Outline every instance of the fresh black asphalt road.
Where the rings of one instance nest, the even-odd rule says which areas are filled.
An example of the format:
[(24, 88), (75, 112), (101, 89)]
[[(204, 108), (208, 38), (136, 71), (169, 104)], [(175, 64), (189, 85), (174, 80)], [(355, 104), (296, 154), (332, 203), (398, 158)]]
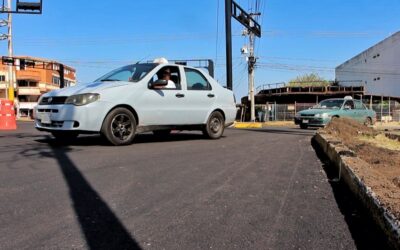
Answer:
[(167, 138), (158, 138), (150, 134), (139, 135), (133, 145), (121, 147), (108, 146), (97, 136), (81, 136), (75, 141), (68, 144), (57, 143), (51, 136), (34, 130), (32, 122), (19, 123), (18, 131), (0, 132), (0, 249), (272, 249), (344, 249), (367, 248), (380, 243), (352, 199), (339, 185), (329, 181), (325, 168), (311, 144), (311, 139), (316, 130), (305, 131), (295, 128), (267, 128), (255, 130), (243, 130), (227, 129), (224, 137), (219, 140), (206, 140), (197, 132), (177, 132)]

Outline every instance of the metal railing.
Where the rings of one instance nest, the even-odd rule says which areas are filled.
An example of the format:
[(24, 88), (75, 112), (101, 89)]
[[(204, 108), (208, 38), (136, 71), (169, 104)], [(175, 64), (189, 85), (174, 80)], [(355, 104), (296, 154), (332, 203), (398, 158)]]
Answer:
[[(297, 112), (311, 108), (317, 104), (315, 103), (304, 103), (284, 104), (266, 103), (268, 104), (258, 105), (255, 106), (256, 112), (256, 120), (261, 122), (272, 121), (293, 121), (294, 118)], [(376, 113), (376, 117), (378, 122), (382, 122), (395, 121), (400, 122), (400, 104), (396, 102), (383, 102), (381, 103), (374, 103), (371, 107)], [(241, 111), (240, 119), (247, 122), (248, 118), (247, 110)], [(366, 107), (370, 108), (370, 105), (366, 103)], [(242, 108), (246, 108), (244, 105)]]

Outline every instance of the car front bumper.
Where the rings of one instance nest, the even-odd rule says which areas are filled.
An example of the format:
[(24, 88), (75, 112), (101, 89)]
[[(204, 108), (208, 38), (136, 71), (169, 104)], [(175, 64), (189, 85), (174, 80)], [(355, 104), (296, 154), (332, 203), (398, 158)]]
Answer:
[(101, 129), (102, 123), (105, 116), (110, 108), (108, 103), (106, 102), (97, 101), (97, 102), (82, 106), (76, 106), (67, 104), (57, 105), (37, 105), (34, 110), (35, 126), (39, 131), (70, 131), (93, 132), (99, 132)]
[(295, 117), (294, 120), (295, 124), (298, 125), (304, 125), (312, 127), (323, 127), (327, 125), (331, 119), (332, 118), (325, 118), (307, 117)]

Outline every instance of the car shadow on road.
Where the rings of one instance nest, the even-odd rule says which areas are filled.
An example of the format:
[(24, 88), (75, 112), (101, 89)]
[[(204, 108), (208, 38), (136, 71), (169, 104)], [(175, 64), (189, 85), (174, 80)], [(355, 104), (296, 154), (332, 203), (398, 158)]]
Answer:
[[(60, 141), (50, 136), (47, 136), (34, 140), (40, 143), (44, 143), (48, 144), (52, 147), (73, 146), (110, 146), (111, 144), (107, 142), (104, 138), (99, 135), (82, 135), (72, 140)], [(132, 144), (157, 143), (163, 142), (186, 141), (203, 140), (207, 140), (202, 134), (190, 133), (172, 133), (171, 135), (163, 136), (157, 136), (150, 133), (144, 134), (137, 134)], [(221, 137), (224, 138), (224, 136)]]
[(311, 136), (315, 133), (317, 129), (307, 129), (307, 130), (296, 128), (262, 128), (258, 129), (240, 129), (243, 130), (255, 132), (260, 132), (277, 134), (294, 135), (307, 136)]
[(139, 245), (120, 221), (107, 204), (85, 178), (67, 154), (71, 150), (67, 147), (58, 148), (53, 146), (51, 151), (45, 151), (41, 152), (41, 157), (48, 157), (56, 159), (69, 189), (69, 193), (73, 203), (73, 207), (82, 231), (87, 242), (87, 246), (91, 249), (141, 249)]
[(339, 174), (329, 161), (329, 160), (315, 141), (313, 138), (311, 142), (318, 157), (322, 163), (333, 192), (337, 204), (348, 226), (349, 230), (356, 245), (357, 249), (389, 249), (385, 235), (369, 216), (360, 201), (355, 197), (347, 186), (342, 182), (338, 180), (338, 174)]

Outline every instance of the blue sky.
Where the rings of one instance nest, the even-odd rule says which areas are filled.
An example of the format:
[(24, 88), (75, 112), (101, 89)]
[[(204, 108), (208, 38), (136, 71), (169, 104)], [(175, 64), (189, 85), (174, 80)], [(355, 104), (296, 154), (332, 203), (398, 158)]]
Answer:
[[(131, 1), (125, 0), (113, 1), (44, 0), (43, 15), (14, 15), (14, 50), (16, 55), (29, 55), (59, 60), (76, 68), (79, 82), (88, 82), (119, 66), (145, 58), (149, 60), (160, 56), (177, 59), (202, 58), (210, 58), (216, 61), (216, 79), (225, 85), (225, 67), (224, 0), (162, 0)], [(346, 0), (259, 0), (263, 35), (257, 42), (256, 51), (259, 65), (256, 71), (256, 86), (268, 83), (285, 82), (301, 74), (315, 72), (328, 79), (334, 79), (334, 67), (371, 46), (400, 29), (400, 0)], [(240, 35), (242, 27), (233, 19), (233, 40), (234, 90), (237, 96), (241, 97), (247, 94), (247, 78), (246, 63), (240, 52), (240, 48), (248, 41)], [(256, 0), (236, 0), (246, 11), (254, 7)], [(6, 54), (6, 42), (2, 41), (0, 49)]]

